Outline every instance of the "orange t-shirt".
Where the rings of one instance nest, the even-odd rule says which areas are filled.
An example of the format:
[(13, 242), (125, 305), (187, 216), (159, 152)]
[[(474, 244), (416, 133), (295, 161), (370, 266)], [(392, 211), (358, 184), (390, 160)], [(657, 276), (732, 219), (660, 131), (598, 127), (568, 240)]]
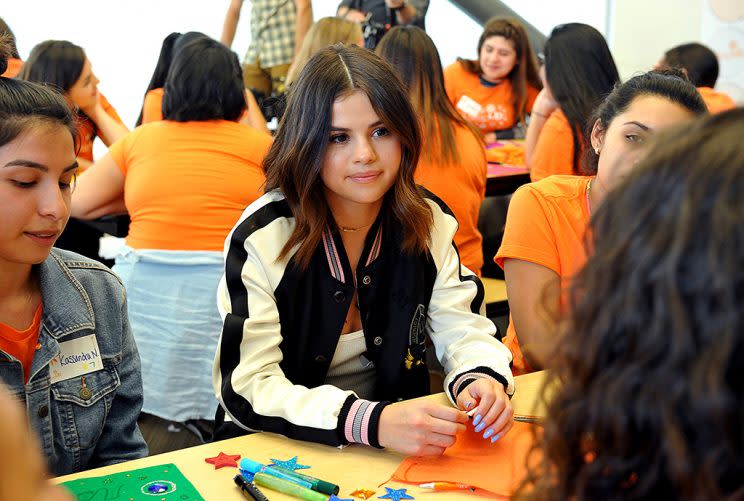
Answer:
[(142, 124), (163, 120), (162, 105), (164, 92), (164, 88), (156, 88), (147, 92), (144, 99), (142, 113)]
[(541, 131), (529, 164), (530, 175), (531, 181), (537, 181), (546, 177), (557, 174), (572, 175), (573, 171), (574, 148), (571, 127), (565, 115), (560, 109), (555, 109), (545, 123)]
[(246, 207), (263, 194), (264, 177), (262, 163), (272, 141), (270, 136), (244, 125), (224, 120), (185, 122), (163, 121), (143, 125), (132, 131), (111, 146), (109, 152), (125, 176), (124, 197), (131, 221), (126, 242), (131, 248), (140, 249), (222, 251), (226, 237)]
[[(590, 218), (587, 196), (587, 184), (590, 176), (552, 176), (552, 177), (520, 187), (514, 194), (510, 202), (502, 244), (493, 260), (503, 269), (505, 259), (519, 259), (543, 266), (557, 273), (561, 279), (561, 289), (565, 292), (571, 278), (583, 267), (587, 258), (584, 245), (584, 237)], [(514, 359), (513, 370), (515, 375), (532, 371), (521, 353), (512, 317), (503, 343), (512, 351)], [(561, 311), (564, 311), (566, 296), (561, 297)]]
[(0, 76), (8, 78), (15, 78), (19, 73), (23, 65), (23, 61), (19, 59), (13, 58), (9, 58), (7, 61), (7, 67), (5, 72)]
[[(80, 147), (78, 157), (85, 159), (91, 162), (93, 161), (93, 142), (98, 135), (96, 127), (92, 120), (80, 113), (79, 130), (79, 135)], [(117, 121), (123, 124), (123, 122), (116, 111), (101, 93), (100, 98), (102, 107), (106, 113)]]
[(0, 322), (0, 349), (20, 361), (23, 368), (24, 376), (24, 383), (27, 383), (30, 377), (30, 372), (39, 337), (42, 311), (41, 303), (36, 310), (31, 325), (25, 329), (20, 331)]
[[(512, 85), (510, 79), (505, 79), (500, 83), (490, 87), (482, 84), (478, 75), (469, 71), (458, 61), (444, 69), (445, 88), (449, 99), (458, 110), (481, 130), (483, 134), (514, 127), (518, 119), (514, 113)], [(528, 85), (528, 92), (526, 106), (526, 113), (531, 112), (532, 106), (539, 91), (533, 87)]]
[(727, 110), (735, 108), (736, 104), (730, 96), (724, 93), (709, 87), (698, 87), (697, 89), (701, 95), (708, 109), (709, 113), (714, 114), (720, 113)]
[(487, 165), (484, 146), (479, 138), (475, 137), (467, 127), (458, 126), (454, 128), (456, 145), (459, 156), (459, 162), (455, 164), (444, 164), (434, 161), (428, 161), (421, 157), (414, 175), (415, 181), (441, 198), (453, 212), (459, 224), (454, 239), (460, 254), (461, 263), (479, 276), (483, 264), (482, 237), (477, 227), (480, 207), (485, 195), (487, 172)]

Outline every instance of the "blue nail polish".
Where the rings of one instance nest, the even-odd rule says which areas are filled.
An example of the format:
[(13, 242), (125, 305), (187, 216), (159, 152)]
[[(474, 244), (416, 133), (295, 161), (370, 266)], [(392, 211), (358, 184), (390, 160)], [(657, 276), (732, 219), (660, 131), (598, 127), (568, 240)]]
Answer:
[(502, 437), (502, 433), (499, 433), (491, 438), (491, 442), (493, 443), (500, 439)]
[[(477, 426), (480, 421), (482, 420), (482, 416), (479, 414), (474, 418), (473, 422), (473, 426)], [(477, 429), (476, 431), (478, 431)]]
[(484, 429), (486, 424), (485, 423), (481, 423), (476, 427), (474, 431), (477, 433), (479, 433)]
[(492, 434), (493, 436), (494, 430), (491, 428), (490, 428), (484, 433), (483, 437), (484, 439), (488, 439)]

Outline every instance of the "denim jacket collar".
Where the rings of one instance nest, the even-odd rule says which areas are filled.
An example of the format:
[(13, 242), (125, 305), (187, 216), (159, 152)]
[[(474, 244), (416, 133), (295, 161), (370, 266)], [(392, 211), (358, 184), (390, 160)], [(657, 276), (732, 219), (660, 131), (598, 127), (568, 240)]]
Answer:
[(43, 307), (42, 330), (57, 339), (76, 331), (95, 328), (95, 318), (90, 298), (79, 281), (75, 278), (65, 262), (53, 251), (40, 266), (39, 271)]

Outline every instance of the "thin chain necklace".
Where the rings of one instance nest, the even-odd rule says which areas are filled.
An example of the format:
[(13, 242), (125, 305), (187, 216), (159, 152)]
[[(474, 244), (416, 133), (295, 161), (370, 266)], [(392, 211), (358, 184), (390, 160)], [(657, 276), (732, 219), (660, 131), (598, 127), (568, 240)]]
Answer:
[(355, 227), (340, 226), (340, 228), (342, 232), (356, 232), (362, 229), (372, 226), (373, 223), (374, 225), (374, 220), (373, 222), (363, 226)]

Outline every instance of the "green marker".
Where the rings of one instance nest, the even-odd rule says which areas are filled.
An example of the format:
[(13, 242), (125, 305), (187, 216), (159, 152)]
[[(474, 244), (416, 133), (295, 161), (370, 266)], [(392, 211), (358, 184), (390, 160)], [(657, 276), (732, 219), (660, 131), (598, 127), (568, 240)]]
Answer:
[(263, 473), (255, 473), (253, 481), (258, 485), (264, 487), (295, 497), (308, 501), (328, 501), (327, 496), (321, 493), (301, 486), (295, 483)]
[(271, 466), (271, 468), (284, 474), (297, 477), (308, 482), (312, 485), (311, 489), (329, 495), (338, 494), (340, 489), (339, 486), (323, 480), (291, 470), (276, 466)]

